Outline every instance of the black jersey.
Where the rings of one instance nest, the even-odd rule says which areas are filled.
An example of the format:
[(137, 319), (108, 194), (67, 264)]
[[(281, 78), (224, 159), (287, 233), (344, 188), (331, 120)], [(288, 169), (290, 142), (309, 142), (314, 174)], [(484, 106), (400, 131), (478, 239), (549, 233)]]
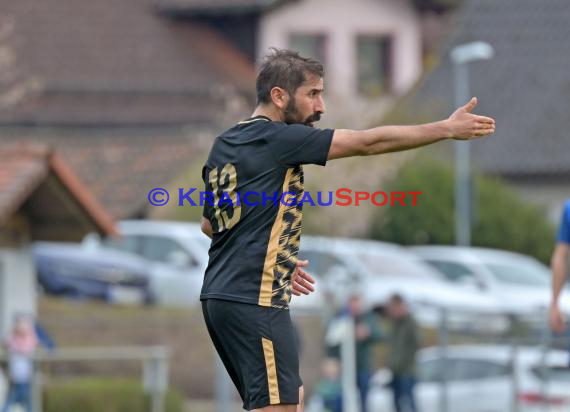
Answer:
[(203, 216), (210, 220), (213, 230), (213, 238), (209, 253), (209, 260), (200, 299), (214, 298), (275, 307), (287, 307), (291, 297), (291, 276), (296, 266), (301, 232), (303, 185), (303, 164), (325, 165), (334, 131), (330, 129), (318, 129), (302, 125), (289, 125), (258, 116), (241, 122), (216, 138), (202, 173), (207, 192), (213, 192), (212, 198), (205, 202)]

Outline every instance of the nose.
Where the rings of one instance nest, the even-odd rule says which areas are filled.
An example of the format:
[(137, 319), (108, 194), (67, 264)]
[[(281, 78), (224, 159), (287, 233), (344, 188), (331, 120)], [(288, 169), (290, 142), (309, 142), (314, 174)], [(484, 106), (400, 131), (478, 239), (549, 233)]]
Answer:
[(319, 94), (316, 104), (314, 108), (314, 112), (325, 113), (325, 105), (324, 100), (322, 94)]

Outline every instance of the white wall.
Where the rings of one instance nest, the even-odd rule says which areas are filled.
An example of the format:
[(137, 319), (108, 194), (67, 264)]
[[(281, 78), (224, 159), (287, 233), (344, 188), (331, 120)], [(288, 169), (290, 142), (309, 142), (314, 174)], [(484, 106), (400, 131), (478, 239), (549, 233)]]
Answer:
[(21, 249), (14, 249), (2, 248), (0, 251), (0, 337), (3, 339), (8, 335), (11, 329), (14, 314), (19, 313), (25, 313), (36, 315), (36, 281), (35, 272), (29, 248)]
[[(390, 35), (393, 39), (393, 85), (395, 94), (399, 95), (406, 92), (420, 76), (422, 68), (421, 53), (421, 30), (419, 16), (408, 0), (302, 0), (278, 8), (264, 16), (261, 21), (258, 56), (264, 55), (270, 46), (284, 48), (288, 46), (290, 32), (323, 34), (326, 36), (325, 85), (327, 92), (327, 110), (336, 117), (348, 110), (353, 113), (343, 120), (353, 120), (354, 115), (358, 117), (375, 115), (377, 119), (387, 103), (381, 101), (371, 102), (367, 99), (360, 98), (357, 93), (356, 50), (356, 37), (361, 34), (370, 35)], [(339, 110), (334, 106), (341, 106)]]

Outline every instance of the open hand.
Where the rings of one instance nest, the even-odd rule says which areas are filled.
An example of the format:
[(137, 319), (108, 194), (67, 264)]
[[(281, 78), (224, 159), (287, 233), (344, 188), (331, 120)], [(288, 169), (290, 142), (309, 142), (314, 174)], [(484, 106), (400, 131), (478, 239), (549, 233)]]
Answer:
[(451, 133), (451, 138), (455, 140), (468, 140), (489, 135), (495, 132), (495, 120), (489, 117), (472, 114), (471, 112), (477, 104), (477, 98), (473, 97), (469, 102), (455, 111), (447, 120)]
[(316, 290), (313, 285), (315, 284), (315, 279), (301, 268), (308, 267), (309, 261), (307, 260), (298, 260), (296, 268), (291, 278), (292, 286), (292, 293), (297, 296), (308, 295)]

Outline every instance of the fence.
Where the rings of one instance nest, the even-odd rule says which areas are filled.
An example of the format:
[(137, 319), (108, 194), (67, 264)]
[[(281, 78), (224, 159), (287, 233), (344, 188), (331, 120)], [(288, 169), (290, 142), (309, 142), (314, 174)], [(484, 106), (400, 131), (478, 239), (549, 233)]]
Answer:
[[(168, 348), (161, 346), (154, 346), (148, 347), (134, 346), (132, 347), (102, 347), (60, 348), (50, 351), (38, 351), (34, 358), (35, 368), (33, 383), (33, 398), (34, 412), (42, 412), (42, 389), (45, 378), (42, 365), (66, 362), (86, 362), (115, 361), (119, 362), (128, 361), (141, 361), (143, 366), (142, 383), (145, 390), (151, 397), (151, 408), (149, 412), (164, 412), (165, 397), (169, 384), (168, 380), (170, 353)], [(7, 360), (6, 353), (0, 353), (0, 360)]]
[[(566, 337), (553, 337), (549, 329), (546, 308), (530, 317), (509, 316), (499, 313), (465, 311), (461, 313), (443, 308), (436, 308), (439, 314), (436, 319), (432, 316), (423, 318), (433, 322), (423, 331), (430, 330), (434, 333), (435, 341), (430, 356), (440, 364), (436, 377), (428, 383), (432, 388), (437, 388), (435, 402), (433, 397), (426, 405), (419, 404), (421, 412), (460, 412), (467, 409), (465, 405), (458, 407), (457, 403), (450, 402), (450, 395), (456, 402), (458, 398), (458, 382), (465, 389), (475, 392), (477, 383), (501, 382), (499, 390), (501, 396), (493, 406), (487, 407), (492, 400), (486, 399), (487, 406), (483, 405), (483, 398), (479, 410), (477, 405), (468, 410), (477, 410), (511, 412), (520, 412), (531, 404), (534, 411), (566, 410), (570, 410), (570, 405), (560, 403), (567, 402), (550, 392), (550, 386), (553, 381), (553, 360), (549, 358), (554, 348), (563, 349), (554, 360), (556, 371), (565, 373), (566, 389), (570, 383), (569, 355), (565, 353), (570, 345), (570, 339)], [(341, 344), (343, 400), (343, 412), (359, 412), (358, 394), (354, 378), (355, 359), (354, 346), (354, 327), (349, 316), (344, 321), (345, 325), (339, 324), (335, 331), (329, 331), (327, 339)], [(490, 375), (475, 378), (476, 372), (469, 373), (471, 381), (454, 372), (454, 366), (466, 360), (476, 361), (489, 361), (489, 365), (503, 365), (500, 377)], [(520, 383), (521, 376), (528, 378), (527, 369), (535, 374), (535, 378), (532, 389)], [(496, 348), (502, 355), (485, 357)], [(464, 354), (466, 346), (474, 348), (470, 354)], [(415, 392), (424, 383), (420, 372), (420, 381)], [(484, 351), (480, 356), (477, 352), (480, 348)], [(416, 317), (422, 318), (422, 314), (415, 313)], [(534, 360), (528, 362), (531, 354)], [(488, 329), (483, 327), (487, 321)]]

